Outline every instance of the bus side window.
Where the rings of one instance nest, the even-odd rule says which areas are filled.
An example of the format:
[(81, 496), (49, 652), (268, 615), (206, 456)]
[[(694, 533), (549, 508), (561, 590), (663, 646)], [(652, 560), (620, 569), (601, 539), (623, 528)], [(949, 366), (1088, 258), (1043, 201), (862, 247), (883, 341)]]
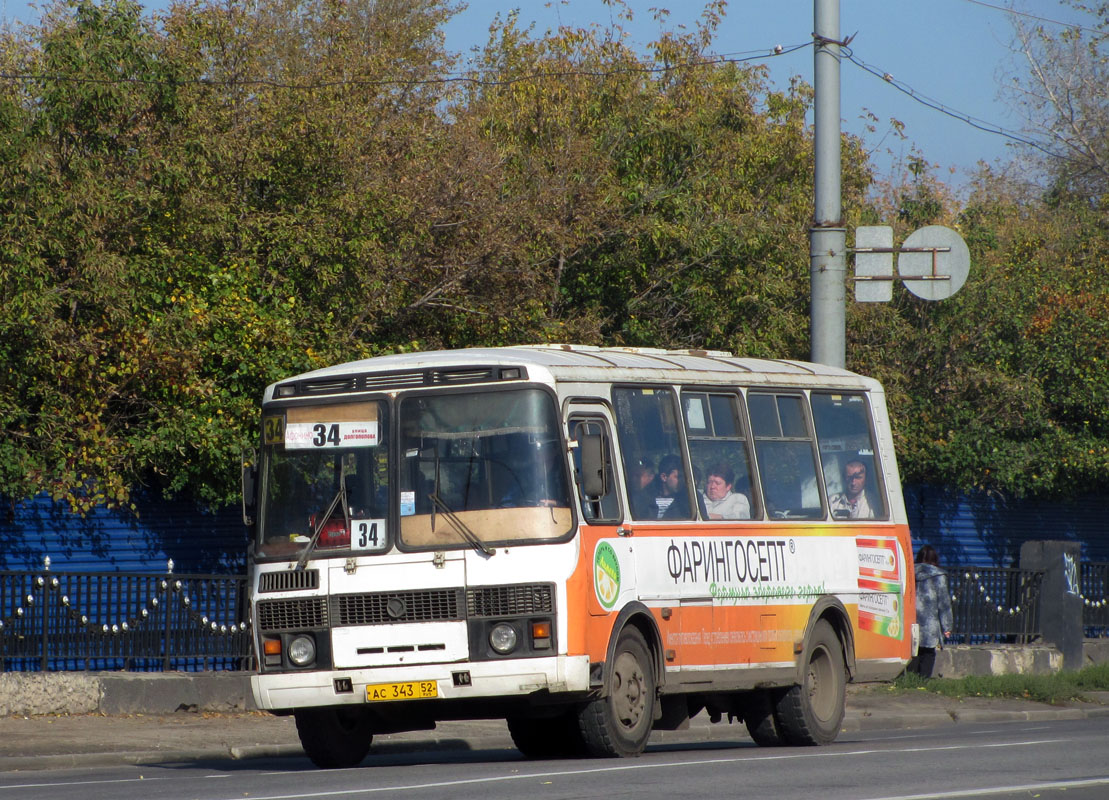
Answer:
[(670, 388), (641, 387), (617, 387), (613, 391), (617, 427), (632, 518), (636, 520), (689, 520), (695, 518), (688, 479), (689, 473), (683, 452), (674, 394)]
[(592, 497), (584, 495), (584, 482), (582, 478), (582, 447), (576, 447), (572, 450), (575, 478), (580, 506), (583, 518), (587, 523), (616, 522), (622, 519), (611, 457), (612, 447), (607, 428), (602, 419), (584, 418), (571, 418), (569, 427), (571, 439), (580, 443), (584, 436), (601, 436), (605, 443), (603, 449), (605, 457), (604, 465), (606, 493), (598, 497)]
[(862, 393), (812, 392), (811, 403), (824, 477), (833, 519), (883, 519), (888, 516), (884, 485), (881, 479), (881, 467), (874, 443), (868, 403)]
[(682, 404), (699, 508), (703, 519), (751, 519), (757, 507), (756, 498), (752, 496), (750, 461), (743, 429), (734, 394), (699, 391), (682, 391)]
[(757, 460), (768, 516), (775, 519), (819, 519), (824, 517), (824, 512), (813, 442), (806, 419), (803, 396), (783, 393), (749, 392), (747, 397)]

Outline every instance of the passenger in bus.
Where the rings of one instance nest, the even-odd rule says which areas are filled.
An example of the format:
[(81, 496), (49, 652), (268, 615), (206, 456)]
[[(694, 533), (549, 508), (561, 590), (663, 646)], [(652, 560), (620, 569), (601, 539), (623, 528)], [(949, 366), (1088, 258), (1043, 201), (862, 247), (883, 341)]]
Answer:
[(652, 519), (657, 517), (657, 511), (654, 502), (656, 473), (649, 460), (645, 459), (640, 459), (627, 467), (628, 492), (632, 515), (634, 519)]
[(875, 516), (865, 490), (867, 478), (867, 466), (859, 460), (850, 460), (844, 466), (844, 491), (837, 493), (830, 498), (830, 505), (833, 517), (839, 519), (871, 519)]
[(734, 470), (724, 462), (710, 466), (704, 492), (704, 510), (708, 519), (750, 519), (750, 502), (745, 494), (733, 491), (735, 480)]
[(649, 459), (639, 459), (628, 468), (628, 483), (629, 497), (632, 513), (634, 519), (653, 519), (657, 517), (657, 509), (654, 502), (656, 492), (654, 484), (656, 477), (656, 472)]
[(665, 455), (660, 461), (658, 472), (654, 480), (649, 486), (646, 495), (650, 502), (641, 507), (636, 515), (636, 519), (690, 519), (691, 515), (681, 459), (676, 455)]
[(633, 493), (646, 491), (648, 487), (655, 478), (655, 472), (649, 461), (642, 459), (631, 467), (630, 472), (630, 480)]

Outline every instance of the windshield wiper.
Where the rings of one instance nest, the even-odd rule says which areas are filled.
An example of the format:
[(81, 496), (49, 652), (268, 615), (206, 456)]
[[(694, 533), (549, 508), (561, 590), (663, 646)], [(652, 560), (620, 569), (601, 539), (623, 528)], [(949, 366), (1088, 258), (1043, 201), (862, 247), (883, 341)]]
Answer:
[(428, 496), (433, 503), (434, 508), (438, 508), (458, 534), (463, 539), (476, 550), (489, 556), (495, 555), (496, 550), (483, 542), (455, 513), (436, 493), (432, 492)]
[(305, 568), (306, 563), (314, 549), (324, 528), (334, 513), (337, 506), (342, 505), (344, 524), (348, 532), (350, 528), (349, 510), (347, 502), (345, 464), (340, 468), (340, 485), (338, 490), (326, 510), (317, 523), (312, 535), (304, 550), (299, 557), (294, 569), (301, 571)]

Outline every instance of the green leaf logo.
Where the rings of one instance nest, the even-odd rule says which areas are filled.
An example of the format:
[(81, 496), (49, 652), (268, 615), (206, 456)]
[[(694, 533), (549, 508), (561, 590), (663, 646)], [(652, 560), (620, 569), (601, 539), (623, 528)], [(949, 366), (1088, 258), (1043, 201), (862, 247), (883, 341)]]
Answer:
[(606, 609), (612, 609), (616, 602), (620, 591), (620, 570), (618, 558), (613, 548), (609, 543), (601, 541), (595, 550), (594, 568), (595, 590), (600, 604)]

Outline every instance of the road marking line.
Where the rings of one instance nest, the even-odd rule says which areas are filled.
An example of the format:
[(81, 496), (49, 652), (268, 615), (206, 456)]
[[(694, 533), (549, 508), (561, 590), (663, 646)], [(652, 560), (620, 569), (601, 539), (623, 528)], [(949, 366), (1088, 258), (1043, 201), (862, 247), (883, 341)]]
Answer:
[(943, 800), (947, 798), (977, 797), (1023, 791), (1031, 792), (1052, 789), (1069, 789), (1102, 785), (1109, 785), (1109, 776), (1102, 778), (1021, 784), (1007, 786), (983, 787), (922, 794), (889, 796), (870, 798), (866, 800)]
[[(525, 773), (392, 786), (362, 787), (355, 789), (320, 791), (322, 792), (270, 795), (253, 795), (251, 800), (304, 800), (308, 798), (336, 797), (434, 789), (510, 781), (529, 780), (666, 768), (684, 768), (708, 765), (758, 761), (768, 761), (828, 758), (878, 754), (885, 755), (896, 752), (915, 753), (935, 751), (986, 749), (1035, 746), (1069, 741), (1065, 739), (1050, 739), (1003, 743), (992, 743), (969, 746), (959, 745), (907, 748), (866, 749), (837, 752), (813, 752), (747, 757), (734, 757), (675, 762), (647, 763), (640, 762), (601, 767), (530, 773)], [(922, 795), (925, 799), (934, 795)]]

